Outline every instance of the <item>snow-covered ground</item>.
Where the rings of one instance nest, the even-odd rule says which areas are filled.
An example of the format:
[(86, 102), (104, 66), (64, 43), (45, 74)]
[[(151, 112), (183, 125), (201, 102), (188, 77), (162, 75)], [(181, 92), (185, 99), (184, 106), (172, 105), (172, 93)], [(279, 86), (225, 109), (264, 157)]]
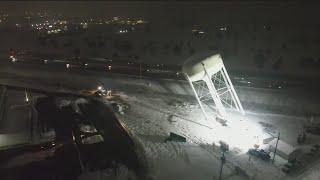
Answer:
[[(127, 127), (139, 140), (146, 151), (147, 156), (151, 163), (155, 168), (155, 176), (161, 179), (168, 179), (181, 176), (187, 179), (195, 179), (192, 175), (193, 171), (189, 173), (180, 173), (176, 165), (173, 171), (168, 171), (166, 167), (170, 167), (171, 161), (183, 163), (179, 168), (188, 169), (190, 165), (198, 168), (197, 161), (191, 161), (193, 156), (209, 159), (214, 164), (197, 169), (196, 172), (201, 172), (202, 176), (196, 175), (202, 179), (209, 179), (213, 177), (217, 177), (220, 163), (221, 152), (217, 146), (220, 140), (226, 142), (230, 145), (231, 149), (227, 154), (227, 168), (224, 177), (235, 178), (274, 179), (281, 179), (288, 178), (281, 170), (281, 166), (287, 161), (276, 155), (275, 163), (265, 162), (259, 159), (251, 158), (246, 154), (248, 148), (253, 148), (254, 143), (260, 144), (262, 148), (267, 146), (262, 143), (263, 139), (274, 137), (280, 132), (282, 140), (297, 147), (296, 138), (305, 120), (305, 117), (300, 117), (277, 114), (250, 111), (244, 116), (231, 112), (231, 116), (227, 127), (222, 126), (214, 121), (207, 121), (202, 114), (196, 100), (173, 94), (162, 94), (158, 91), (154, 91), (151, 87), (157, 85), (150, 83), (144, 85), (140, 85), (143, 93), (135, 92), (123, 91), (118, 94), (121, 99), (120, 104), (125, 103), (128, 108), (124, 115), (118, 115)], [(188, 142), (183, 144), (174, 142), (166, 143), (164, 142), (171, 131), (186, 137)], [(190, 148), (197, 149), (197, 154), (192, 154), (188, 153)], [(320, 140), (318, 137), (313, 143)], [(166, 173), (176, 172), (170, 175)], [(207, 167), (213, 167), (214, 170)], [(181, 161), (183, 158), (186, 162)], [(164, 167), (160, 166), (165, 163)]]
[[(278, 168), (271, 164), (254, 159), (249, 162), (249, 158), (245, 153), (250, 141), (247, 141), (250, 135), (246, 134), (249, 130), (238, 125), (238, 132), (231, 132), (237, 130), (229, 127), (224, 127), (213, 122), (207, 122), (202, 115), (201, 111), (195, 101), (187, 102), (174, 96), (165, 96), (150, 92), (145, 94), (140, 94), (120, 93), (120, 96), (130, 107), (124, 115), (119, 117), (133, 134), (137, 137), (144, 148), (149, 161), (153, 168), (154, 172), (154, 176), (160, 179), (174, 179), (177, 177), (183, 177), (183, 179), (207, 179), (218, 178), (221, 152), (218, 146), (212, 144), (218, 145), (220, 140), (227, 142), (231, 147), (231, 151), (226, 154), (227, 162), (223, 172), (224, 179), (243, 178), (255, 177), (257, 179), (280, 179), (285, 176)], [(170, 131), (181, 135), (187, 137), (187, 143), (170, 142), (164, 143), (165, 139), (168, 138)], [(244, 123), (245, 119), (238, 123)], [(270, 174), (267, 178), (264, 174)], [(173, 162), (176, 165), (172, 166)]]
[[(55, 83), (68, 84), (65, 88), (70, 87), (77, 90), (96, 86), (97, 82), (103, 83), (107, 89), (113, 90), (118, 96), (113, 100), (125, 106), (123, 114), (116, 114), (136, 140), (143, 148), (150, 170), (149, 177), (156, 179), (217, 179), (219, 173), (221, 152), (218, 146), (221, 139), (230, 145), (230, 151), (226, 153), (226, 163), (223, 169), (223, 179), (282, 179), (289, 178), (278, 167), (285, 162), (280, 157), (276, 156), (275, 164), (254, 158), (249, 159), (246, 150), (255, 143), (259, 143), (265, 138), (281, 133), (281, 140), (296, 146), (296, 138), (306, 117), (285, 115), (262, 112), (257, 108), (251, 110), (244, 116), (231, 112), (231, 117), (226, 128), (212, 121), (205, 120), (197, 103), (185, 82), (167, 80), (137, 79), (133, 77), (117, 76), (103, 76), (95, 74), (88, 76), (63, 72), (51, 77), (49, 69), (45, 75), (40, 68), (37, 72), (33, 70), (31, 74), (26, 71), (17, 73), (28, 79), (18, 82), (22, 85), (52, 89)], [(263, 98), (267, 99), (265, 90), (251, 89), (247, 95), (245, 89), (239, 92), (240, 99), (246, 97), (251, 93), (250, 101), (244, 101), (244, 104), (251, 101), (256, 98), (258, 102), (263, 102)], [(187, 137), (187, 142), (164, 142), (171, 132)], [(316, 169), (310, 173), (304, 174), (303, 177), (318, 177)], [(317, 136), (309, 144), (320, 142)], [(281, 93), (275, 92), (277, 98), (282, 98)], [(2, 82), (13, 83), (2, 77)], [(268, 97), (272, 97), (273, 92), (267, 92)], [(33, 78), (37, 79), (37, 83), (31, 83)], [(276, 103), (280, 104), (281, 99), (277, 99)]]

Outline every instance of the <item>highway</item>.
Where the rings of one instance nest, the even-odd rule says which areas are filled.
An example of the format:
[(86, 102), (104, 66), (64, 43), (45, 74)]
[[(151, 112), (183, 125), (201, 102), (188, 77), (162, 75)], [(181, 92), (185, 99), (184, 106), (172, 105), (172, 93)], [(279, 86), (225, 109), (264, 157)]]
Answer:
[[(57, 69), (82, 73), (104, 73), (108, 74), (113, 73), (144, 77), (166, 79), (185, 80), (185, 78), (181, 72), (181, 65), (153, 64), (139, 63), (122, 59), (118, 59), (112, 60), (104, 58), (86, 58), (80, 59), (74, 58), (52, 59), (30, 58), (23, 59), (17, 58), (17, 61), (12, 63), (10, 59), (4, 59), (0, 61), (0, 64), (8, 66), (15, 66), (28, 68), (28, 64), (34, 67), (48, 67), (51, 69)], [(235, 86), (251, 87), (258, 88), (275, 89), (298, 88), (319, 89), (320, 87), (317, 82), (317, 79), (300, 79), (296, 80), (289, 77), (287, 78), (279, 78), (271, 76), (259, 76), (251, 74), (247, 74), (238, 72), (228, 72), (232, 81)]]
[(7, 60), (3, 60), (0, 62), (7, 65), (11, 64), (15, 64), (17, 66), (23, 65), (42, 66), (48, 66), (54, 68), (70, 70), (75, 71), (90, 71), (111, 73), (115, 73), (131, 75), (152, 77), (156, 77), (172, 79), (184, 79), (180, 71), (181, 67), (176, 65), (154, 64), (156, 65), (142, 63), (138, 63), (124, 60), (120, 59), (116, 60), (110, 60), (101, 58), (99, 59), (95, 58), (81, 59), (72, 58), (58, 59), (53, 59), (49, 60), (47, 59), (31, 58), (26, 59), (17, 59), (17, 61), (13, 62), (9, 59)]

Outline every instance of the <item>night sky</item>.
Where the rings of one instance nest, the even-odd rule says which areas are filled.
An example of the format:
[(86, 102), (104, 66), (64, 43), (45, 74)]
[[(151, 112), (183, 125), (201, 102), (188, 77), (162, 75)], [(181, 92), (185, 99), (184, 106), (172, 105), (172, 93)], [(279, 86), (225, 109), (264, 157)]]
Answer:
[[(31, 2), (0, 2), (0, 9), (5, 11), (12, 15), (22, 15), (25, 10), (37, 11), (42, 10), (47, 10), (54, 13), (61, 13), (67, 16), (137, 16), (151, 19), (153, 18), (162, 20), (172, 17), (178, 17), (197, 20), (206, 22), (218, 19), (226, 19), (237, 21), (243, 19), (256, 21), (261, 20), (265, 21), (269, 20), (282, 21), (280, 20), (296, 22), (298, 21), (315, 23), (314, 18), (320, 17), (320, 14), (318, 10), (319, 4), (315, 2), (303, 3), (295, 1), (275, 1), (271, 2), (267, 1), (255, 1), (255, 4), (250, 1), (232, 1), (219, 1), (211, 2), (205, 1), (197, 2), (189, 1), (185, 2), (175, 1), (174, 2), (162, 1), (132, 1), (128, 2), (124, 1), (117, 2), (93, 1), (80, 1), (64, 2), (60, 1), (54, 2), (43, 2), (39, 1)], [(253, 13), (255, 17), (251, 17)]]

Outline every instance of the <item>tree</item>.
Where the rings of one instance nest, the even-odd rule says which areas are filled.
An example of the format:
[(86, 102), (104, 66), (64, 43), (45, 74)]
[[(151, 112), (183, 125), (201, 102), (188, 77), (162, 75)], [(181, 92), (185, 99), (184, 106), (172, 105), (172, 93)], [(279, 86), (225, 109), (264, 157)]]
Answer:
[(80, 56), (80, 48), (75, 48), (74, 51), (74, 56), (77, 58), (81, 57)]
[(253, 59), (257, 67), (261, 69), (263, 68), (267, 60), (266, 56), (260, 51), (254, 55)]
[(73, 43), (74, 42), (70, 39), (62, 45), (65, 47), (71, 47)]
[(95, 49), (91, 51), (90, 54), (92, 56), (96, 57), (100, 56), (100, 51), (99, 51)]
[(223, 36), (221, 32), (219, 31), (218, 30), (215, 34), (215, 35), (218, 40), (222, 40), (223, 38)]
[(99, 48), (104, 47), (105, 43), (104, 42), (100, 40), (98, 43), (98, 46)]
[(272, 64), (272, 66), (273, 70), (279, 71), (277, 70), (281, 69), (283, 62), (282, 56), (280, 56), (275, 63)]
[(163, 44), (163, 48), (164, 50), (168, 50), (170, 48), (170, 44), (171, 43), (167, 42)]
[(151, 32), (151, 28), (149, 24), (147, 24), (145, 28), (145, 32), (147, 33)]
[(192, 47), (190, 47), (189, 50), (189, 54), (192, 55), (195, 53), (195, 49)]
[(112, 57), (113, 58), (119, 58), (119, 56), (117, 52), (113, 52)]
[(282, 44), (282, 49), (285, 50), (287, 50), (287, 44), (285, 43)]
[(38, 40), (39, 38), (39, 42), (41, 46), (45, 47), (46, 45), (46, 39), (43, 37), (39, 37)]
[(89, 40), (91, 41), (87, 41), (89, 42), (87, 43), (89, 48), (96, 48), (96, 42), (93, 40)]
[(155, 55), (156, 54), (158, 49), (157, 46), (157, 42), (152, 40), (149, 40), (148, 43), (148, 49), (150, 53), (150, 54)]
[(173, 49), (173, 51), (176, 55), (180, 55), (182, 50), (181, 47), (182, 46), (180, 46), (177, 44), (176, 44)]
[(56, 39), (51, 39), (50, 41), (52, 45), (54, 48), (58, 48), (59, 47), (58, 42)]

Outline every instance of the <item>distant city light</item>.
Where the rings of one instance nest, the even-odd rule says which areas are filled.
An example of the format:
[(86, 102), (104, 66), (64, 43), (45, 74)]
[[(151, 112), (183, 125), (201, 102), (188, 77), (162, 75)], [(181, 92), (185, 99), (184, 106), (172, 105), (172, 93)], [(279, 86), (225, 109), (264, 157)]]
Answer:
[(140, 24), (144, 23), (144, 21), (142, 20), (138, 20), (137, 23)]
[(119, 30), (120, 33), (127, 33), (129, 31), (127, 30)]
[(12, 62), (16, 62), (18, 60), (13, 56), (11, 54), (10, 58)]
[(227, 29), (227, 27), (221, 27), (220, 30), (222, 31), (226, 31)]

